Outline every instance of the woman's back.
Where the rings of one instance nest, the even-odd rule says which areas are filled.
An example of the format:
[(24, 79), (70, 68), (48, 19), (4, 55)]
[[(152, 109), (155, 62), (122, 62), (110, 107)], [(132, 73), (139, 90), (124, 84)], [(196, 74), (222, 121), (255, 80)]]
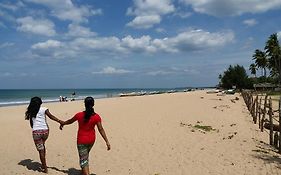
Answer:
[(47, 109), (46, 107), (40, 107), (40, 108), (36, 116), (37, 117), (32, 118), (33, 122), (33, 126), (32, 129), (35, 130), (43, 130), (48, 129), (48, 126), (46, 120), (46, 115), (45, 113)]
[(85, 114), (84, 112), (80, 112), (75, 115), (75, 119), (78, 121), (79, 125), (79, 127), (77, 137), (77, 143), (80, 144), (91, 144), (95, 142), (95, 125), (99, 122), (101, 122), (101, 119), (99, 115), (97, 114), (96, 113), (91, 116), (88, 121), (85, 121), (84, 118)]

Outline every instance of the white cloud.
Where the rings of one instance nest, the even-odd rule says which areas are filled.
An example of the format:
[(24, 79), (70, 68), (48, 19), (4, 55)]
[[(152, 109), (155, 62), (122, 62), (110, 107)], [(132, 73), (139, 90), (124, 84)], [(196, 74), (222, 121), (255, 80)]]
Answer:
[(192, 14), (193, 13), (189, 12), (178, 11), (174, 13), (174, 16), (178, 16), (182, 18), (187, 18), (191, 16)]
[(165, 75), (171, 74), (174, 72), (159, 70), (155, 71), (151, 71), (146, 73), (148, 75), (154, 76)]
[(212, 33), (201, 30), (188, 30), (190, 31), (183, 32), (174, 37), (170, 38), (158, 39), (153, 40), (153, 45), (159, 49), (157, 50), (162, 50), (168, 52), (185, 52), (192, 51), (203, 50), (211, 48), (224, 46), (226, 44), (233, 41), (234, 39), (234, 35), (232, 32), (228, 31), (229, 32), (224, 32)]
[(47, 7), (51, 10), (51, 14), (62, 20), (69, 20), (71, 21), (80, 23), (81, 22), (88, 22), (87, 16), (88, 17), (94, 15), (98, 15), (102, 14), (102, 10), (100, 9), (91, 9), (91, 7), (89, 6), (81, 6), (79, 7), (74, 5), (71, 0), (25, 0), (26, 2), (30, 2), (43, 5)]
[(191, 68), (187, 69), (184, 69), (183, 71), (188, 74), (191, 75), (197, 75), (201, 73), (201, 72), (195, 69)]
[(281, 31), (278, 31), (277, 34), (278, 39), (280, 40), (281, 38)]
[(48, 40), (45, 42), (38, 43), (32, 46), (32, 49), (46, 49), (53, 48), (62, 47), (63, 45), (60, 41), (54, 40)]
[(24, 32), (32, 33), (40, 35), (50, 36), (54, 36), (56, 33), (55, 29), (54, 28), (54, 23), (51, 21), (47, 19), (33, 19), (33, 17), (29, 16), (27, 17), (19, 18), (18, 17), (17, 22), (19, 25), (17, 28), (17, 30)]
[(64, 43), (61, 42), (56, 40), (47, 40), (46, 42), (42, 42), (32, 45), (32, 47), (31, 47), (33, 55), (41, 57), (46, 57), (59, 58), (63, 58), (67, 57), (69, 52), (67, 50), (64, 44)]
[(68, 41), (64, 41), (48, 40), (48, 41), (35, 44), (31, 47), (32, 49), (32, 54), (37, 57), (43, 56), (41, 57), (58, 58), (74, 58), (78, 56), (78, 54), (80, 58), (83, 57), (88, 57), (92, 58), (101, 56), (102, 55), (113, 55), (113, 56), (117, 55), (121, 53), (126, 53), (125, 49), (120, 47), (120, 41), (118, 38), (114, 37), (109, 37), (97, 38), (99, 37), (91, 38), (86, 38), (82, 37), (84, 38), (76, 38), (72, 40)]
[(278, 30), (277, 35), (278, 41), (279, 39), (281, 43), (281, 31), (279, 31)]
[(14, 44), (15, 43), (6, 42), (1, 44), (0, 45), (0, 49), (13, 46)]
[(77, 22), (86, 22), (88, 21), (86, 17), (90, 16), (91, 14), (88, 8), (86, 7), (82, 7), (80, 8), (74, 8), (61, 10), (57, 10), (54, 14), (56, 16), (60, 19), (63, 20), (69, 20)]
[(3, 8), (9, 10), (15, 11), (22, 7), (24, 7), (24, 4), (20, 1), (16, 2), (18, 3), (0, 3), (0, 8)]
[(163, 28), (159, 28), (155, 29), (156, 31), (156, 32), (160, 33), (164, 33), (166, 30)]
[(117, 69), (113, 67), (109, 66), (104, 68), (102, 69), (104, 70), (97, 72), (91, 72), (94, 74), (123, 74), (129, 73), (133, 72), (128, 70), (122, 69)]
[(69, 24), (68, 28), (69, 30), (67, 34), (66, 34), (67, 36), (78, 37), (91, 37), (96, 35), (96, 33), (91, 31), (89, 28), (81, 26), (82, 25), (74, 24)]
[(158, 15), (148, 15), (146, 16), (138, 16), (134, 18), (132, 22), (127, 23), (127, 27), (128, 26), (139, 29), (147, 29), (153, 27), (153, 25), (158, 24), (161, 22), (161, 17)]
[(132, 52), (155, 52), (156, 50), (156, 48), (152, 45), (151, 41), (151, 37), (149, 36), (143, 36), (139, 38), (134, 38), (129, 35), (129, 36), (124, 37), (121, 41), (121, 46), (131, 51)]
[(128, 26), (141, 29), (139, 28), (145, 29), (153, 27), (153, 25), (158, 24), (161, 22), (161, 16), (164, 15), (174, 12), (175, 9), (173, 5), (170, 0), (160, 0), (162, 1), (156, 0), (134, 0), (134, 7), (129, 7), (127, 10), (127, 15), (137, 16), (133, 19), (134, 20), (130, 22), (126, 25)]
[(154, 70), (146, 71), (147, 76), (148, 75), (154, 76), (158, 76), (173, 75), (171, 74), (178, 75), (182, 75), (180, 76), (189, 75), (195, 75), (201, 73), (197, 70), (193, 68), (195, 67), (190, 66), (187, 68), (177, 67), (171, 66), (173, 67), (158, 68), (158, 70)]
[(279, 0), (248, 0), (179, 0), (182, 2), (187, 5), (191, 5), (192, 8), (197, 12), (215, 16), (233, 16), (240, 15), (244, 13), (260, 13), (268, 11), (268, 10), (277, 9), (281, 7), (281, 1)]
[(246, 19), (248, 20), (244, 20), (243, 23), (246, 25), (251, 27), (252, 26), (256, 25), (258, 22), (254, 19)]
[(226, 44), (234, 40), (234, 35), (231, 31), (224, 32), (212, 33), (201, 30), (189, 30), (184, 32), (180, 33), (176, 36), (169, 38), (153, 39), (149, 36), (143, 36), (139, 38), (134, 38), (129, 35), (121, 39), (121, 46), (126, 49), (130, 52), (140, 52), (149, 53), (162, 52), (162, 51), (170, 53), (204, 50), (212, 48), (224, 46)]
[(160, 0), (162, 1), (156, 0), (133, 0), (134, 2), (134, 7), (132, 7), (128, 8), (127, 13), (129, 15), (140, 15), (157, 14), (162, 15), (170, 13), (174, 11), (175, 9), (172, 3), (171, 4), (171, 0)]
[(69, 43), (69, 47), (76, 51), (84, 53), (91, 53), (98, 54), (96, 53), (103, 54), (109, 54), (121, 53), (125, 53), (125, 49), (120, 46), (120, 39), (116, 37), (96, 37), (94, 38), (77, 38)]
[(134, 38), (129, 35), (125, 37), (120, 39), (116, 37), (92, 37), (84, 38), (86, 37), (76, 38), (74, 40), (66, 41), (62, 42), (54, 40), (49, 40), (45, 42), (34, 44), (32, 47), (32, 52), (37, 55), (59, 57), (73, 57), (78, 55), (82, 56), (93, 57), (98, 57), (102, 55), (109, 55), (114, 56), (127, 55), (131, 53), (150, 54), (165, 52), (168, 53), (175, 53), (186, 52), (199, 51), (206, 50), (214, 48), (222, 47), (234, 40), (234, 35), (231, 31), (212, 33), (206, 31), (200, 30), (188, 30), (177, 35), (173, 37), (167, 38), (156, 38), (154, 39), (149, 36), (142, 36), (138, 38)]
[(95, 9), (91, 10), (92, 15), (102, 15), (103, 13), (102, 9)]

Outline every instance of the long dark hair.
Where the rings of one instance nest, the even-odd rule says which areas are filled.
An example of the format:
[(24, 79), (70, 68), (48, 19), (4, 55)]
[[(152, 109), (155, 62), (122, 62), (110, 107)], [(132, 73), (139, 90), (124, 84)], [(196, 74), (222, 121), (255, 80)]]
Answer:
[(87, 123), (93, 114), (95, 114), (93, 107), (94, 105), (94, 98), (92, 97), (86, 97), (84, 101), (85, 109), (84, 114), (85, 112), (84, 118), (84, 122)]
[(30, 126), (33, 127), (33, 123), (32, 118), (35, 118), (39, 110), (42, 103), (42, 101), (40, 97), (33, 97), (32, 99), (31, 97), (30, 103), (28, 107), (26, 112), (25, 113), (25, 120), (29, 120), (30, 122)]

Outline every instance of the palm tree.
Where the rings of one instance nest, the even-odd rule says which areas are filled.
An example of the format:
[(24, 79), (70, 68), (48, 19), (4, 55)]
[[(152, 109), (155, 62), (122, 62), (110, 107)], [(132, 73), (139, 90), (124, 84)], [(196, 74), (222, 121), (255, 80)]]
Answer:
[(265, 50), (266, 53), (269, 59), (268, 60), (268, 65), (271, 70), (271, 74), (274, 75), (278, 75), (279, 79), (279, 84), (281, 81), (281, 51), (277, 35), (277, 33), (275, 33), (271, 35), (266, 43)]
[(256, 72), (257, 68), (255, 64), (253, 63), (252, 63), (249, 68), (250, 71), (252, 75), (254, 75), (256, 78)]
[(252, 57), (253, 57), (253, 60), (255, 60), (256, 67), (261, 68), (263, 72), (263, 76), (266, 77), (266, 69), (268, 65), (268, 60), (267, 60), (265, 52), (262, 51), (258, 49), (256, 49), (255, 52)]

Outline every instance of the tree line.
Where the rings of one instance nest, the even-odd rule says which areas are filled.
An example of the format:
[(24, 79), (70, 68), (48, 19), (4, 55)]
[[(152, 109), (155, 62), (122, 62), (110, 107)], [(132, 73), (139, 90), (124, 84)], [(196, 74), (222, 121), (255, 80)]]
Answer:
[[(228, 89), (234, 86), (239, 89), (246, 89), (253, 88), (253, 84), (264, 83), (281, 84), (281, 48), (278, 39), (277, 33), (270, 35), (270, 36), (266, 42), (263, 50), (259, 49), (255, 50), (252, 56), (253, 63), (249, 67), (250, 73), (255, 77), (250, 77), (248, 76), (244, 67), (239, 65), (233, 65), (235, 66), (230, 65), (224, 73), (219, 75), (220, 83), (219, 81), (219, 86), (223, 88), (227, 88)], [(257, 71), (261, 70), (261, 76), (257, 77)]]

